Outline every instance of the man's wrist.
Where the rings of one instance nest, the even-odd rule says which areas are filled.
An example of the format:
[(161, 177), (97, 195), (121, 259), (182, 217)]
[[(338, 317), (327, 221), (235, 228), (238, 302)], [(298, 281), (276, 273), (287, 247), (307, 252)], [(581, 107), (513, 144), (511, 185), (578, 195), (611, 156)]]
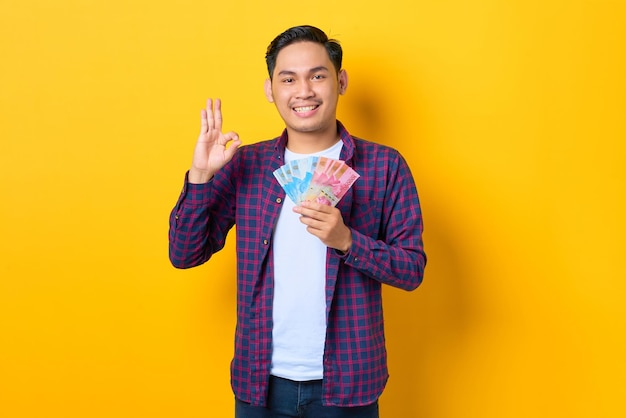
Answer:
[(352, 233), (350, 229), (349, 232), (349, 238), (347, 243), (346, 246), (343, 247), (338, 250), (345, 254), (349, 252), (352, 246)]
[(188, 182), (192, 184), (203, 184), (209, 182), (213, 175), (207, 172), (206, 172), (192, 168), (189, 170), (188, 177)]

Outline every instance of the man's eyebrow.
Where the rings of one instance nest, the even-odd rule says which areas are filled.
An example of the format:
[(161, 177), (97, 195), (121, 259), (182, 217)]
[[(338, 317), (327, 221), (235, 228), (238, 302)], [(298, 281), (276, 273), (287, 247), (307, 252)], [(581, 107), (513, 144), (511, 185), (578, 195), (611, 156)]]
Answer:
[[(327, 71), (328, 73), (329, 69), (327, 67), (323, 66), (319, 66), (309, 69), (308, 72), (309, 74), (318, 72), (323, 71)], [(283, 70), (277, 73), (278, 76), (292, 75), (296, 75), (296, 72), (291, 70)]]
[(313, 73), (321, 71), (329, 71), (327, 67), (323, 66), (317, 66), (319, 67), (315, 67), (309, 70), (309, 73)]

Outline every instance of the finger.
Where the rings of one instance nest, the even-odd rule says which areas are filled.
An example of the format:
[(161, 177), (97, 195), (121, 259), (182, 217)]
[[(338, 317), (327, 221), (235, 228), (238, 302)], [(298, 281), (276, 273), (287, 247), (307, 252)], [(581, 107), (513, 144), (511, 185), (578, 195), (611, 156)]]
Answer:
[(222, 128), (222, 118), (221, 105), (221, 101), (219, 98), (215, 99), (214, 110), (214, 127), (217, 131), (221, 132)]
[(317, 203), (314, 201), (305, 201), (303, 202), (302, 202), (301, 206), (317, 212), (327, 213), (325, 214), (331, 213), (332, 209), (333, 209), (331, 206), (319, 203)]
[(207, 121), (207, 113), (205, 109), (202, 109), (201, 112), (201, 127), (200, 134), (205, 134), (207, 131), (208, 124)]
[(308, 216), (302, 215), (299, 219), (301, 223), (314, 230), (319, 230), (323, 227), (323, 222), (320, 221)]
[(328, 205), (318, 203), (311, 201), (306, 201), (301, 203), (299, 207), (298, 213), (311, 217), (322, 220), (327, 218), (331, 214), (332, 208)]
[(226, 143), (231, 142), (232, 140), (232, 142), (229, 147), (225, 150), (225, 155), (227, 159), (228, 160), (229, 160), (233, 157), (241, 143), (242, 143), (238, 136), (238, 134), (234, 132), (229, 132), (223, 136), (226, 140)]
[(214, 129), (215, 125), (213, 110), (213, 102), (211, 98), (207, 99), (206, 109), (207, 117), (207, 129), (210, 130)]
[(319, 220), (319, 221), (323, 220), (323, 213), (320, 212), (313, 209), (310, 209), (304, 206), (296, 206), (293, 210), (297, 213), (308, 219), (315, 220)]

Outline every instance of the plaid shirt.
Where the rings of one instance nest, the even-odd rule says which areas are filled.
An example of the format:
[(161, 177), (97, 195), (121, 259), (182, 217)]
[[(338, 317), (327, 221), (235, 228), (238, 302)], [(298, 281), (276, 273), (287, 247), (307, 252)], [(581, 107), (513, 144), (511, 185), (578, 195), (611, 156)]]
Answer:
[[(326, 306), (327, 330), (323, 360), (323, 404), (338, 406), (356, 406), (370, 404), (380, 396), (388, 379), (381, 293), (381, 283), (412, 291), (421, 284), (426, 260), (422, 239), (422, 217), (416, 188), (408, 166), (399, 153), (391, 148), (350, 136), (339, 121), (338, 128), (343, 145), (340, 158), (359, 173), (360, 177), (338, 204), (345, 224), (351, 229), (353, 244), (347, 255), (328, 248), (326, 263)], [(237, 273), (237, 321), (234, 358), (231, 365), (231, 382), (236, 398), (255, 405), (266, 405), (272, 348), (273, 266), (272, 246), (273, 232), (286, 194), (271, 173), (283, 164), (287, 135), (286, 130), (279, 138), (241, 147), (230, 162), (206, 184), (191, 184), (186, 181), (179, 199), (171, 214), (169, 236), (169, 254), (172, 264), (178, 268), (188, 268), (202, 264), (223, 247), (228, 232), (236, 223)]]

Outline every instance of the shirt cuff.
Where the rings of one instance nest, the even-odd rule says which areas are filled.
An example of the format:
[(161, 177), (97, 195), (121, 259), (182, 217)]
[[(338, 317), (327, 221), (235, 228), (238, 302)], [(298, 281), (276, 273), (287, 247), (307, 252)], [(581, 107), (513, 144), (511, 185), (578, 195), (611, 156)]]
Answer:
[(346, 264), (356, 267), (363, 264), (366, 259), (367, 255), (367, 242), (364, 237), (358, 232), (352, 229), (352, 244), (350, 248), (346, 253), (342, 253), (341, 251), (337, 250), (336, 251)]
[(185, 175), (183, 190), (181, 192), (181, 199), (183, 204), (193, 205), (194, 206), (199, 205), (203, 205), (207, 204), (210, 200), (211, 192), (213, 184), (213, 177), (206, 183), (202, 183), (198, 184), (194, 183), (189, 183), (188, 179), (189, 171)]

